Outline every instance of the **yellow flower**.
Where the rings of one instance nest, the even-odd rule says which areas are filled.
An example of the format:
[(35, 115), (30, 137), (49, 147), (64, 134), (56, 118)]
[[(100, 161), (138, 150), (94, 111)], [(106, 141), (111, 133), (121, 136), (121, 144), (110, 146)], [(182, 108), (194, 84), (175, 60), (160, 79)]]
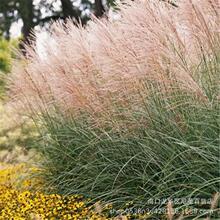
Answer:
[[(31, 175), (28, 175), (28, 173), (38, 172), (38, 169), (33, 168), (29, 168), (24, 164), (19, 164), (14, 166), (1, 166), (0, 173), (0, 220), (4, 220), (9, 219), (18, 220), (31, 219), (42, 220), (51, 219), (49, 220), (62, 219), (67, 220), (69, 219), (74, 220), (74, 219), (78, 220), (83, 219), (81, 220), (92, 219), (103, 220), (108, 219), (100, 216), (85, 206), (87, 201), (82, 196), (78, 195), (64, 196), (56, 194), (45, 194), (39, 191), (31, 191), (27, 188), (32, 187), (39, 188), (38, 186), (36, 187), (36, 182), (40, 184), (40, 180), (36, 181), (30, 178)], [(19, 176), (24, 176), (29, 179), (22, 180)], [(24, 186), (19, 188), (18, 186)]]

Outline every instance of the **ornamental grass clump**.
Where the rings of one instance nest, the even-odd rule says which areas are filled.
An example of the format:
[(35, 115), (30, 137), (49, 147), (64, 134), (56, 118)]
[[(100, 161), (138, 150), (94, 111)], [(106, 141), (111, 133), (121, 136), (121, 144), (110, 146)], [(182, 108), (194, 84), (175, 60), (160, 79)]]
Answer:
[[(40, 120), (45, 145), (37, 148), (44, 159), (42, 165), (46, 171), (47, 184), (56, 188), (58, 193), (69, 194), (77, 194), (114, 204), (119, 207), (128, 202), (132, 201), (133, 206), (150, 208), (163, 205), (149, 202), (153, 199), (196, 198), (210, 199), (219, 189), (219, 148), (220, 120), (219, 113), (220, 89), (220, 6), (217, 0), (204, 1), (194, 0), (179, 1), (177, 8), (166, 2), (148, 0), (150, 1), (130, 1), (125, 4), (120, 4), (119, 20), (94, 19), (85, 27), (76, 26), (72, 21), (55, 23), (51, 28), (50, 43), (45, 43), (43, 54), (38, 54), (35, 46), (27, 47), (27, 54), (22, 63), (13, 70), (10, 86), (10, 94), (13, 106), (19, 111)], [(179, 209), (187, 204), (178, 204)]]

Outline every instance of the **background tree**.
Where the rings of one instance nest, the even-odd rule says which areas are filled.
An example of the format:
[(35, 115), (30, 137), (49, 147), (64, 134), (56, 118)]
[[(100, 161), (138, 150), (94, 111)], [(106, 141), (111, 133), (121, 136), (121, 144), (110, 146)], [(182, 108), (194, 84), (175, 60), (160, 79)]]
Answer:
[[(78, 3), (72, 0), (0, 0), (0, 32), (6, 39), (10, 39), (10, 29), (13, 23), (18, 21), (22, 21), (23, 25), (21, 30), (23, 37), (23, 41), (27, 42), (27, 40), (30, 34), (32, 29), (37, 26), (43, 26), (52, 20), (60, 19), (73, 18), (77, 22), (79, 22), (85, 25), (89, 19), (91, 13), (95, 14), (97, 17), (101, 17), (105, 12), (105, 8), (102, 0), (97, 0), (93, 3), (89, 0), (82, 0)], [(108, 2), (112, 3), (112, 0)]]

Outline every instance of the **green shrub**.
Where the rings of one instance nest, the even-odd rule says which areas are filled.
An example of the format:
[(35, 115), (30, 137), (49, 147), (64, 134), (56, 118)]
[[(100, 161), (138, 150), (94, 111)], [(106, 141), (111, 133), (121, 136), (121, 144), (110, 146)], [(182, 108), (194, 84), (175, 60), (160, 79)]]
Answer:
[(10, 49), (11, 43), (6, 40), (2, 38), (0, 38), (0, 71), (7, 72), (11, 71), (10, 70), (11, 64), (11, 47)]
[(19, 42), (15, 39), (8, 41), (3, 38), (0, 37), (0, 98), (2, 98), (4, 93), (5, 88), (6, 74), (10, 72), (11, 68), (12, 58), (16, 56), (15, 55), (13, 52), (13, 50), (17, 47), (18, 43)]
[(0, 57), (0, 69), (5, 72), (9, 72), (10, 70), (10, 65), (11, 59), (10, 54), (6, 53), (8, 52), (2, 51), (1, 50)]

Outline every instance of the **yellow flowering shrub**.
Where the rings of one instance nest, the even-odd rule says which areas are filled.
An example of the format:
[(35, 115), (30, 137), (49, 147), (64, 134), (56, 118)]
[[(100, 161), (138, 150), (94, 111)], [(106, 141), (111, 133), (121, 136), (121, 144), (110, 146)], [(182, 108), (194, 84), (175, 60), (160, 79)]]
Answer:
[[(45, 194), (40, 191), (30, 191), (28, 187), (33, 186), (39, 190), (40, 181), (35, 179), (27, 179), (27, 176), (33, 172), (38, 171), (34, 168), (28, 168), (25, 164), (13, 165), (8, 166), (4, 164), (0, 166), (0, 220), (4, 220), (11, 219), (16, 220), (37, 219), (42, 220), (51, 219), (63, 219), (61, 220), (70, 219), (99, 219), (101, 220), (108, 219), (101, 215), (102, 214), (97, 214), (92, 208), (87, 206), (87, 202), (82, 196), (78, 195), (64, 196), (56, 194)], [(23, 180), (22, 176), (26, 176)]]

